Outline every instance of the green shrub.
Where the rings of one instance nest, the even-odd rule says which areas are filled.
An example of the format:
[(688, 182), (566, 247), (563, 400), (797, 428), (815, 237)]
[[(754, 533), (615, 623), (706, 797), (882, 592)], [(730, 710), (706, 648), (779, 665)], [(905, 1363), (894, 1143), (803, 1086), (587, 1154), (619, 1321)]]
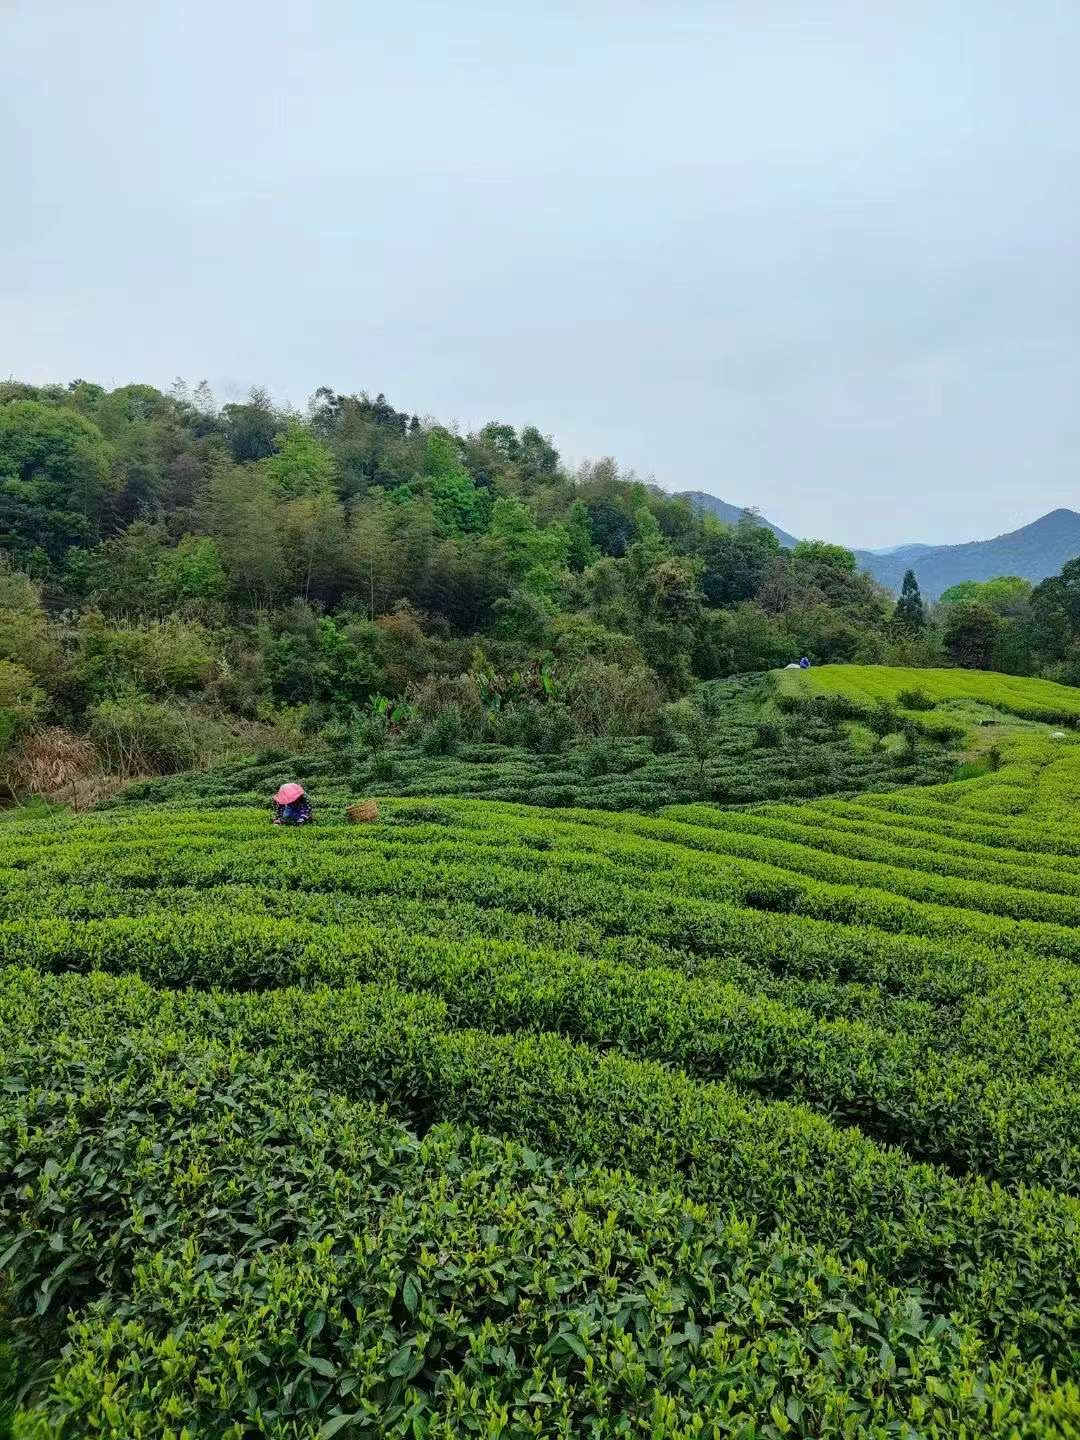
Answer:
[(884, 700), (878, 700), (863, 718), (863, 721), (875, 736), (882, 739), (888, 735), (899, 732), (902, 726), (902, 718), (894, 705)]
[(385, 783), (389, 783), (398, 779), (400, 771), (392, 751), (381, 750), (373, 755), (371, 763), (371, 774), (373, 779)]
[[(5, 1102), (0, 1155), (11, 1165), (10, 1140), (20, 1132), (34, 1136), (20, 1163), (28, 1202), (12, 1278), (20, 1341), (29, 1346), (59, 1322), (67, 1340), (54, 1373), (20, 1421), (21, 1434), (38, 1438), (66, 1429), (148, 1434), (170, 1419), (204, 1435), (263, 1429), (267, 1410), (298, 1434), (329, 1436), (353, 1428), (351, 1417), (378, 1419), (383, 1430), (405, 1414), (413, 1434), (497, 1433), (501, 1415), (555, 1412), (532, 1434), (587, 1433), (640, 1406), (674, 1440), (702, 1435), (702, 1425), (753, 1427), (762, 1413), (797, 1417), (804, 1434), (841, 1436), (833, 1415), (912, 1428), (931, 1409), (951, 1431), (988, 1436), (1003, 1424), (1029, 1434), (1039, 1413), (1076, 1412), (1076, 1397), (1010, 1350), (999, 1356), (969, 1321), (928, 1322), (914, 1293), (882, 1283), (866, 1266), (780, 1233), (761, 1236), (734, 1215), (717, 1218), (674, 1186), (550, 1160), (524, 1145), (476, 1134), (466, 1125), (440, 1125), (418, 1141), (373, 1106), (342, 1101), (266, 1057), (238, 1057), (205, 1042), (180, 1058), (166, 1037), (51, 1055), (49, 1090), (28, 1086)], [(73, 1239), (94, 1229), (109, 1239), (103, 1255)], [(57, 1233), (58, 1174), (67, 1224)], [(125, 1383), (131, 1355), (138, 1355), (138, 1383)], [(87, 1140), (94, 1146), (94, 1166), (79, 1163)], [(919, 1364), (896, 1365), (915, 1345)], [(156, 1156), (153, 1165), (131, 1164), (140, 1152)]]
[(568, 749), (575, 733), (574, 719), (568, 707), (557, 702), (526, 701), (517, 704), (508, 712), (505, 722), (505, 735), (510, 741), (540, 755), (562, 754)]
[(455, 706), (449, 705), (440, 711), (425, 732), (421, 740), (421, 748), (427, 756), (448, 756), (456, 754), (462, 740), (463, 730), (461, 713)]
[(755, 744), (758, 748), (769, 749), (775, 748), (781, 745), (784, 733), (782, 725), (775, 721), (763, 721), (755, 729)]
[(132, 627), (106, 624), (100, 616), (88, 615), (78, 628), (74, 676), (95, 701), (118, 697), (137, 691), (159, 698), (170, 694), (189, 692), (208, 684), (214, 667), (214, 651), (210, 634), (200, 625), (173, 619)]
[(90, 738), (100, 752), (109, 771), (124, 777), (151, 772), (172, 773), (192, 767), (201, 757), (206, 732), (192, 716), (173, 705), (163, 704), (138, 695), (131, 694), (99, 702), (88, 710)]
[(935, 702), (921, 687), (899, 689), (897, 696), (897, 704), (903, 709), (915, 711), (929, 711), (934, 708)]
[(601, 738), (591, 742), (582, 749), (578, 761), (579, 767), (585, 776), (593, 778), (610, 774), (616, 766), (616, 756), (614, 747), (609, 740)]

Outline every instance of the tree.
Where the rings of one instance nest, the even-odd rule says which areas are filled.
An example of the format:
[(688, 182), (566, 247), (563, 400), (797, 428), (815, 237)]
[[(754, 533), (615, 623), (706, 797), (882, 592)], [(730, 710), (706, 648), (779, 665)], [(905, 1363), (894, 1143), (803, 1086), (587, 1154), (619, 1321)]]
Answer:
[(79, 549), (69, 552), (65, 573), (67, 583), (84, 596), (98, 609), (107, 614), (136, 616), (153, 612), (158, 606), (156, 579), (157, 569), (166, 551), (167, 537), (162, 526), (137, 520), (117, 535), (88, 551)]
[(593, 543), (590, 528), (588, 510), (582, 501), (576, 499), (571, 505), (565, 517), (564, 526), (568, 544), (567, 563), (572, 571), (579, 574), (586, 570), (597, 558), (597, 551)]
[(306, 599), (316, 598), (327, 601), (339, 599), (348, 587), (351, 575), (347, 557), (348, 545), (343, 507), (329, 490), (299, 496), (284, 503), (278, 512), (279, 528), (283, 546), (286, 575), (291, 590)]
[(62, 663), (62, 654), (43, 607), (40, 589), (26, 575), (11, 569), (0, 553), (0, 661), (8, 661), (24, 668), (35, 677), (54, 675)]
[(543, 594), (526, 588), (516, 588), (506, 597), (501, 597), (494, 602), (494, 609), (498, 619), (498, 633), (506, 639), (546, 648), (555, 609)]
[(223, 466), (212, 475), (206, 487), (201, 508), (205, 528), (215, 541), (233, 588), (254, 607), (269, 605), (284, 590), (286, 583), (286, 559), (276, 496), (268, 479), (257, 467)]
[(460, 462), (455, 438), (445, 430), (434, 430), (427, 435), (423, 465), (423, 483), (431, 497), (436, 520), (445, 533), (455, 535), (480, 531), (486, 528), (491, 514), (490, 497), (486, 490), (477, 486), (472, 477)]
[(857, 561), (854, 553), (845, 547), (820, 540), (800, 540), (791, 553), (797, 564), (809, 574), (816, 583), (821, 583), (831, 575), (838, 574), (850, 576), (857, 572)]
[(779, 541), (772, 531), (751, 521), (741, 520), (736, 528), (724, 526), (709, 518), (705, 524), (701, 550), (703, 564), (702, 587), (708, 605), (727, 607), (755, 598), (773, 562), (781, 550)]
[(160, 515), (165, 483), (160, 446), (153, 424), (140, 422), (128, 426), (115, 444), (116, 456), (114, 471), (116, 493), (112, 514), (125, 523), (138, 518), (156, 517)]
[(926, 623), (925, 609), (916, 577), (913, 569), (908, 569), (904, 574), (900, 596), (896, 604), (893, 617), (894, 624), (897, 629), (908, 634), (915, 634), (923, 629)]
[(632, 542), (636, 531), (635, 517), (626, 497), (604, 494), (584, 501), (588, 516), (589, 531), (592, 542), (602, 555), (618, 558), (624, 555)]
[[(263, 460), (274, 454), (275, 440), (281, 429), (281, 423), (274, 411), (268, 393), (259, 389), (252, 389), (247, 405), (231, 404), (222, 407), (221, 418), (234, 460), (240, 463)], [(201, 385), (195, 394), (199, 405)]]
[(978, 601), (987, 605), (1005, 618), (1021, 619), (1026, 616), (1033, 588), (1029, 581), (1015, 576), (1002, 576), (983, 582), (971, 580), (961, 582), (945, 590), (938, 599), (938, 607), (947, 607), (958, 603)]
[(268, 645), (264, 659), (275, 697), (289, 704), (314, 702), (327, 706), (341, 716), (350, 716), (353, 707), (363, 705), (382, 690), (385, 678), (377, 658), (379, 632), (367, 621), (336, 621), (330, 617), (317, 617), (310, 607), (298, 601), (279, 617), (280, 632)]
[(559, 455), (549, 437), (545, 437), (535, 426), (525, 426), (521, 432), (518, 454), (516, 460), (519, 471), (528, 485), (535, 486), (553, 478), (558, 472)]
[(298, 424), (294, 424), (275, 439), (275, 453), (264, 462), (266, 472), (275, 490), (282, 498), (289, 499), (327, 495), (333, 491), (336, 471), (332, 453), (307, 428)]
[(94, 541), (105, 502), (111, 455), (98, 427), (74, 410), (29, 400), (0, 405), (0, 546), (9, 550), (19, 559), (29, 558), (35, 550), (41, 551), (51, 566), (58, 567), (69, 546)]
[(677, 704), (667, 707), (661, 721), (682, 738), (685, 747), (697, 765), (697, 778), (699, 787), (704, 788), (706, 766), (715, 751), (717, 738), (715, 726), (712, 719), (702, 707), (685, 700)]
[(186, 534), (176, 548), (165, 552), (158, 562), (155, 578), (155, 585), (162, 603), (169, 607), (192, 602), (207, 604), (222, 600), (227, 589), (227, 578), (218, 547), (211, 538)]
[(33, 676), (26, 668), (0, 658), (0, 757), (4, 753), (10, 742), (36, 721), (46, 707), (46, 696), (35, 684)]
[(1040, 655), (1049, 660), (1063, 659), (1080, 637), (1080, 557), (1067, 561), (1059, 575), (1048, 578), (1035, 588), (1030, 597), (1031, 618), (1033, 641)]
[(966, 668), (981, 669), (990, 668), (1001, 623), (1000, 617), (989, 607), (979, 602), (951, 605), (946, 613), (943, 629), (943, 643), (948, 654), (956, 664)]
[(559, 576), (567, 567), (570, 544), (565, 528), (561, 526), (539, 527), (529, 506), (517, 499), (505, 497), (496, 500), (491, 514), (490, 535), (497, 544), (506, 573), (518, 585), (537, 594), (552, 597), (557, 587)]

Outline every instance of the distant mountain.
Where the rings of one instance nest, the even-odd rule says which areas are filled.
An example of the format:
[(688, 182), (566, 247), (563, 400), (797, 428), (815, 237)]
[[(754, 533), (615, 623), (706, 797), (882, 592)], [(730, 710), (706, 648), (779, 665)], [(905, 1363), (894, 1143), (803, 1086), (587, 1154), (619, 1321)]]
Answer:
[(913, 559), (938, 547), (928, 544), (912, 543), (877, 548), (867, 552), (877, 557), (885, 557), (901, 555), (908, 559)]
[(1058, 572), (1067, 561), (1080, 555), (1080, 513), (1061, 507), (1015, 531), (987, 540), (946, 546), (904, 545), (887, 552), (855, 551), (860, 566), (886, 587), (898, 592), (906, 569), (914, 569), (923, 597), (933, 600), (951, 586), (965, 580), (985, 580), (1005, 575), (1019, 576), (1035, 583)]
[[(727, 524), (737, 525), (746, 512), (745, 508), (731, 504), (705, 492), (692, 491), (680, 493), (677, 498), (686, 499), (698, 510), (712, 515)], [(760, 516), (755, 516), (756, 521), (773, 531), (784, 548), (793, 548), (798, 541), (791, 535), (775, 524)]]
[[(984, 580), (1006, 575), (1020, 576), (1035, 583), (1058, 572), (1067, 561), (1080, 555), (1080, 513), (1061, 507), (1015, 531), (988, 540), (938, 546), (922, 543), (909, 543), (878, 550), (855, 550), (859, 565), (887, 588), (899, 591), (906, 569), (914, 569), (923, 597), (934, 601), (947, 588), (964, 580)], [(736, 525), (747, 511), (701, 490), (680, 494), (700, 511), (706, 512), (729, 524)], [(783, 547), (794, 548), (796, 538), (766, 518), (757, 515), (757, 521), (774, 532)]]

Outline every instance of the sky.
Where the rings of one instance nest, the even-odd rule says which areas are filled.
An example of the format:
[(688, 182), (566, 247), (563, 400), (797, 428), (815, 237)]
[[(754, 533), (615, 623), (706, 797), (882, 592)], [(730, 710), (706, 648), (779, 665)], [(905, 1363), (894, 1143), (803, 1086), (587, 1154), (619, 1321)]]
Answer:
[(1003, 533), (1057, 506), (1080, 508), (1080, 7), (1075, 0), (672, 0), (400, 1), (376, 5), (360, 0), (0, 0), (0, 375), (40, 382), (80, 377), (106, 384), (208, 380), (220, 402), (260, 385), (299, 408), (317, 387), (384, 393), (395, 406), (472, 428), (492, 418), (540, 427), (572, 462), (607, 455), (670, 489), (702, 489), (761, 511), (791, 532), (859, 545), (960, 541)]

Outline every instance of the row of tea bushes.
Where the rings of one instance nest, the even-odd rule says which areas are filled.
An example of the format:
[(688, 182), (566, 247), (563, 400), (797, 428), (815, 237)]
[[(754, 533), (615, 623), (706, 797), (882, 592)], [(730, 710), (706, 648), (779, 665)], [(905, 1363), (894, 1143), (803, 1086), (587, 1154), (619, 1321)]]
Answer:
[(885, 1282), (861, 1260), (843, 1257), (781, 1228), (770, 1234), (699, 1204), (681, 1191), (610, 1170), (553, 1163), (526, 1146), (446, 1124), (417, 1140), (370, 1104), (344, 1102), (266, 1058), (207, 1044), (178, 1051), (174, 1036), (113, 1037), (105, 1046), (58, 1041), (11, 1055), (0, 1111), (0, 1168), (23, 1189), (7, 1303), (23, 1318), (21, 1359), (33, 1363), (32, 1339), (62, 1333), (60, 1362), (16, 1422), (20, 1440), (70, 1435), (391, 1436), (529, 1435), (804, 1436), (1059, 1435), (1062, 1420), (1080, 1415), (1078, 1391), (1009, 1344), (997, 1350), (970, 1322), (927, 1313), (917, 1291)]
[[(910, 1035), (847, 1019), (816, 1019), (803, 1007), (752, 994), (726, 981), (682, 977), (665, 967), (643, 967), (492, 941), (469, 942), (412, 937), (400, 930), (323, 927), (315, 936), (295, 922), (190, 911), (185, 914), (87, 922), (41, 921), (0, 926), (0, 959), (47, 969), (136, 973), (158, 985), (260, 989), (297, 983), (346, 985), (358, 980), (389, 979), (409, 989), (428, 990), (446, 1001), (455, 1024), (487, 1030), (552, 1030), (594, 1045), (666, 1061), (705, 1079), (725, 1078), (765, 1096), (798, 1099), (922, 1157), (1003, 1179), (1045, 1183), (1075, 1194), (1080, 1188), (1080, 1105), (1069, 1073), (1019, 1074), (1011, 1053), (992, 1065), (985, 1055), (942, 1054), (915, 1043)], [(1075, 1028), (1066, 1058), (1075, 1058)]]

